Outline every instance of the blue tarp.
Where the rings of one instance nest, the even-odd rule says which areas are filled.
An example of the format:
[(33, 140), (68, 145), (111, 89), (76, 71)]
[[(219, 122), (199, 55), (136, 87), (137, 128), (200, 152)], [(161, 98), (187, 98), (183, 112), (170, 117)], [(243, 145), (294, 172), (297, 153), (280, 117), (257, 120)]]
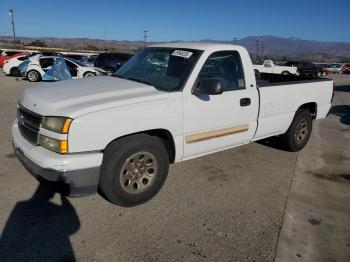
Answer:
[(26, 75), (28, 67), (28, 66), (30, 62), (31, 61), (27, 60), (23, 62), (18, 66), (18, 68), (22, 76)]
[(53, 81), (68, 80), (72, 79), (72, 77), (69, 71), (64, 59), (60, 58), (56, 58), (54, 63), (52, 66), (45, 74), (42, 78), (42, 80), (47, 81)]

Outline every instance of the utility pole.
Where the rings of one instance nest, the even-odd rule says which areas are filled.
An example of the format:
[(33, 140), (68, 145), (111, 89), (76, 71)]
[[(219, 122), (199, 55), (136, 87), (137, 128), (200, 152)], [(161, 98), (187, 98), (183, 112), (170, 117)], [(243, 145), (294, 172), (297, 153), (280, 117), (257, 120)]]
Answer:
[(15, 29), (14, 14), (13, 9), (10, 9), (9, 14), (11, 17), (12, 21), (11, 24), (12, 22), (13, 37), (14, 44), (16, 44), (16, 36)]
[(105, 50), (107, 50), (107, 27), (105, 24), (104, 31), (104, 40)]
[(264, 59), (263, 55), (264, 49), (264, 45), (262, 42), (261, 47), (261, 53), (260, 51), (262, 59)]
[(258, 62), (259, 58), (259, 39), (257, 39), (256, 42), (257, 43), (256, 48), (256, 59)]
[(236, 45), (237, 43), (237, 37), (234, 37), (233, 40), (233, 44)]
[(144, 47), (148, 46), (147, 45), (148, 31), (149, 30), (145, 30), (143, 31), (144, 33)]

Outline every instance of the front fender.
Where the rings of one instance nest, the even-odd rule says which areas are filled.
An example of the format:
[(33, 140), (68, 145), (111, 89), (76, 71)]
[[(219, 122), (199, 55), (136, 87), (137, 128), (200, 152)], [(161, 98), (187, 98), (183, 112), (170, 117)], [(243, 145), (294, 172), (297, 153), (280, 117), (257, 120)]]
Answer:
[(93, 151), (102, 151), (112, 141), (116, 139), (127, 135), (155, 129), (164, 129), (170, 132), (176, 144), (181, 144), (183, 126), (182, 113), (182, 107), (180, 101), (170, 103), (169, 99), (162, 100), (152, 101), (139, 104), (130, 105), (97, 111), (74, 119), (70, 128), (68, 137), (69, 149), (70, 153)]

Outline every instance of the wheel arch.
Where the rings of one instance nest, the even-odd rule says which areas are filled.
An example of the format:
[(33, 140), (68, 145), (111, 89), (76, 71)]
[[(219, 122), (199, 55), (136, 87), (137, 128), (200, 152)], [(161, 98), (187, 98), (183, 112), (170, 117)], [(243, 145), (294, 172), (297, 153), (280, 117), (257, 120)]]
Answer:
[(96, 77), (96, 72), (94, 72), (91, 70), (89, 71), (87, 71), (83, 73), (83, 77), (84, 77), (89, 73), (91, 73), (95, 75)]
[(297, 109), (300, 110), (298, 109), (308, 110), (310, 113), (312, 117), (312, 119), (316, 119), (317, 113), (317, 103), (315, 102), (309, 102), (304, 104), (303, 104)]
[(174, 163), (175, 162), (176, 150), (175, 142), (173, 136), (169, 130), (165, 129), (152, 129), (150, 130), (146, 130), (129, 134), (116, 138), (108, 143), (106, 147), (106, 148), (111, 144), (116, 141), (123, 138), (135, 135), (142, 134), (147, 134), (147, 135), (159, 137), (162, 141), (168, 153), (170, 163)]

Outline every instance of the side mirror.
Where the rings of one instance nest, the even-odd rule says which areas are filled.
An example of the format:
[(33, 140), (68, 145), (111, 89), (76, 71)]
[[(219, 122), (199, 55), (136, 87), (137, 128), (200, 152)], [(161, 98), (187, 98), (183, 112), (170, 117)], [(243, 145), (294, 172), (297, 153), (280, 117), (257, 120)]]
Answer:
[(203, 79), (200, 83), (198, 87), (193, 89), (192, 92), (195, 95), (218, 95), (223, 93), (223, 87), (221, 81), (220, 81), (216, 79)]

